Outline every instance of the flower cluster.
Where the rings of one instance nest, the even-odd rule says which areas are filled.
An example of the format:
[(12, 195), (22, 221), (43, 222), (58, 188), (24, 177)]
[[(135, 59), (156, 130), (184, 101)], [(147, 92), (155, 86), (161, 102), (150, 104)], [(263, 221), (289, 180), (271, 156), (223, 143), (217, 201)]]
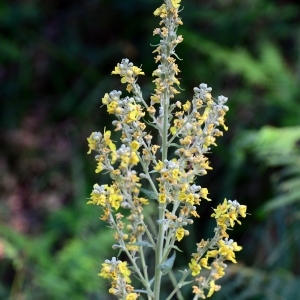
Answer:
[[(112, 286), (109, 291), (119, 299), (134, 300), (141, 291), (146, 294), (149, 300), (160, 299), (161, 277), (171, 271), (172, 251), (179, 250), (175, 244), (190, 234), (186, 226), (193, 224), (195, 218), (200, 217), (198, 208), (203, 200), (210, 201), (208, 189), (194, 183), (197, 176), (205, 175), (211, 168), (207, 155), (213, 146), (217, 146), (216, 141), (228, 128), (225, 124), (225, 115), (228, 110), (226, 97), (220, 95), (216, 100), (212, 95), (212, 89), (203, 83), (195, 87), (193, 98), (182, 103), (173, 99), (179, 92), (179, 69), (176, 63), (175, 47), (184, 40), (176, 33), (177, 27), (183, 23), (178, 15), (181, 0), (165, 0), (163, 5), (154, 11), (154, 15), (161, 17), (160, 26), (154, 30), (154, 35), (159, 35), (160, 43), (154, 51), (157, 68), (153, 73), (155, 88), (149, 100), (145, 100), (137, 81), (139, 75), (144, 75), (143, 70), (124, 58), (111, 73), (121, 76), (121, 83), (125, 84), (129, 96), (122, 97), (122, 92), (114, 90), (104, 95), (102, 102), (108, 113), (114, 116), (114, 131), (120, 132), (120, 143), (113, 140), (113, 134), (109, 129), (102, 132), (93, 132), (88, 139), (89, 153), (95, 151), (96, 173), (104, 172), (110, 175), (111, 180), (110, 184), (95, 184), (88, 202), (102, 208), (103, 213), (100, 219), (106, 222), (108, 226), (114, 230), (115, 243), (112, 248), (126, 253), (135, 276), (143, 286), (143, 290), (136, 290), (129, 284), (131, 272), (126, 263), (115, 259), (105, 261), (99, 276), (110, 280)], [(223, 276), (226, 267), (225, 260), (236, 263), (235, 252), (242, 249), (228, 237), (227, 229), (233, 227), (235, 222), (240, 223), (238, 217), (246, 217), (246, 207), (235, 201), (225, 201), (214, 210), (212, 217), (216, 218), (215, 238), (197, 243), (197, 253), (193, 254), (188, 270), (184, 271), (182, 277), (167, 299), (171, 299), (181, 286), (187, 276), (194, 276), (196, 284), (193, 288), (195, 299), (205, 298), (204, 290), (208, 288), (207, 298), (221, 288), (214, 283)], [(155, 269), (148, 268), (146, 262), (151, 251), (154, 251)], [(148, 204), (155, 210), (155, 221), (144, 211)], [(208, 277), (198, 277), (203, 267), (211, 271)], [(169, 151), (175, 154), (175, 158), (170, 158)], [(147, 188), (142, 189), (142, 182)]]
[[(240, 225), (239, 217), (246, 217), (246, 206), (240, 204), (235, 200), (233, 201), (225, 199), (223, 203), (218, 205), (211, 216), (216, 218), (217, 226), (215, 229), (215, 237), (209, 241), (202, 241), (197, 244), (197, 253), (194, 253), (189, 266), (193, 276), (196, 276), (200, 274), (202, 267), (210, 269), (210, 273), (208, 277), (201, 276), (195, 279), (197, 286), (193, 286), (193, 293), (195, 293), (195, 300), (200, 298), (205, 299), (204, 289), (209, 289), (207, 296), (208, 297), (212, 296), (213, 292), (218, 291), (221, 287), (215, 284), (215, 281), (219, 279), (225, 275), (225, 270), (227, 265), (223, 262), (227, 260), (236, 263), (235, 256), (235, 251), (240, 251), (243, 247), (236, 245), (238, 244), (231, 239), (230, 240), (226, 229), (234, 227), (236, 221)], [(208, 263), (209, 259), (213, 259), (209, 267)]]
[(105, 260), (105, 263), (102, 264), (102, 270), (98, 275), (104, 278), (107, 278), (111, 280), (111, 287), (108, 292), (112, 294), (119, 298), (127, 300), (135, 300), (138, 298), (138, 294), (133, 292), (134, 288), (128, 283), (131, 283), (130, 276), (131, 272), (127, 266), (127, 262), (123, 262), (113, 257), (111, 261), (109, 260)]

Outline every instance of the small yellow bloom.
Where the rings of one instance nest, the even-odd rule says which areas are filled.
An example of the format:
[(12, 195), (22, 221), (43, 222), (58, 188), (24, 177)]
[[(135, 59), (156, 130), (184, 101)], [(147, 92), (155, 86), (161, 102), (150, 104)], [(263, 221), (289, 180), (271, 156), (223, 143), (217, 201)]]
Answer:
[(89, 150), (88, 150), (87, 154), (90, 154), (92, 150), (95, 150), (97, 146), (97, 141), (93, 139), (94, 132), (89, 136), (91, 137), (87, 138)]
[(131, 293), (126, 296), (126, 300), (136, 300), (137, 299), (139, 295), (136, 293)]
[(189, 101), (185, 101), (187, 102), (183, 105), (183, 109), (186, 111), (188, 111), (189, 110), (191, 106), (191, 102)]
[(107, 105), (109, 102), (109, 95), (107, 92), (102, 99), (102, 103), (105, 105)]
[(178, 8), (180, 5), (181, 0), (171, 0), (172, 5), (174, 8)]
[(158, 199), (159, 203), (166, 203), (166, 195), (164, 194), (159, 194)]
[(175, 135), (177, 131), (177, 128), (173, 126), (173, 127), (170, 128), (170, 133), (171, 131), (172, 135)]
[(186, 198), (186, 202), (192, 204), (190, 205), (194, 205), (194, 197), (192, 193), (189, 193)]
[(97, 167), (95, 171), (95, 173), (98, 173), (102, 171), (104, 167), (101, 161), (99, 161), (97, 165)]
[(208, 194), (208, 189), (206, 188), (201, 188), (200, 193), (200, 197), (207, 200), (207, 201), (211, 201), (211, 199), (209, 198), (207, 198), (207, 196), (209, 193)]
[(114, 288), (110, 288), (109, 291), (109, 293), (115, 295), (118, 291), (118, 290)]
[(131, 273), (131, 272), (127, 267), (127, 262), (120, 262), (118, 265), (119, 270), (124, 277), (126, 282), (128, 283), (132, 282), (131, 281), (129, 277)]
[(195, 259), (191, 259), (191, 263), (189, 263), (189, 266), (192, 272), (192, 276), (196, 276), (200, 273), (201, 269), (201, 266), (197, 263)]
[(157, 145), (153, 145), (151, 149), (152, 153), (155, 154), (156, 154), (157, 150), (161, 147)]
[(204, 268), (211, 269), (210, 265), (209, 267), (208, 264), (208, 259), (206, 256), (204, 259), (203, 257), (200, 261), (200, 265), (204, 267)]
[(104, 139), (106, 143), (109, 147), (111, 150), (115, 151), (116, 149), (116, 147), (114, 143), (110, 140), (111, 132), (112, 131), (104, 131)]
[(135, 66), (133, 66), (132, 68), (132, 72), (133, 71), (135, 76), (140, 75), (144, 75), (146, 74), (142, 71), (143, 70)]
[(160, 15), (164, 14), (166, 15), (167, 13), (166, 6), (164, 3), (163, 5), (155, 10), (154, 13), (155, 16), (162, 16)]
[(208, 298), (212, 296), (215, 290), (215, 281), (210, 281), (210, 288), (209, 292), (207, 296)]
[(107, 111), (109, 114), (113, 114), (115, 113), (118, 106), (118, 103), (115, 101), (113, 101), (107, 104)]
[(130, 146), (133, 151), (137, 151), (139, 149), (140, 145), (136, 140), (135, 140), (131, 142), (130, 145)]
[(138, 117), (138, 113), (137, 106), (138, 105), (134, 104), (129, 103), (128, 105), (130, 106), (131, 110), (128, 115), (129, 119), (132, 121), (136, 121)]
[(126, 76), (122, 76), (121, 79), (121, 83), (123, 83), (123, 84), (127, 82), (127, 80)]
[(176, 179), (174, 180), (179, 180), (181, 175), (183, 174), (177, 169), (173, 169), (172, 172), (172, 178)]
[(153, 103), (160, 103), (160, 98), (158, 96), (154, 95), (153, 94), (150, 98)]
[(121, 70), (119, 66), (121, 64), (118, 63), (114, 70), (114, 72), (113, 70), (111, 74), (121, 74)]
[(184, 229), (182, 228), (178, 228), (176, 231), (176, 237), (178, 241), (181, 241), (184, 236)]
[(150, 114), (154, 114), (156, 111), (154, 107), (152, 106), (151, 106), (147, 108), (147, 110)]
[(159, 161), (155, 167), (154, 166), (154, 170), (159, 171), (163, 168), (163, 164), (162, 161), (159, 160)]
[(241, 205), (240, 204), (238, 213), (244, 218), (246, 217), (246, 213), (247, 207), (246, 205)]
[(137, 165), (139, 163), (139, 159), (136, 153), (137, 152), (132, 152), (129, 160), (129, 163), (133, 165)]

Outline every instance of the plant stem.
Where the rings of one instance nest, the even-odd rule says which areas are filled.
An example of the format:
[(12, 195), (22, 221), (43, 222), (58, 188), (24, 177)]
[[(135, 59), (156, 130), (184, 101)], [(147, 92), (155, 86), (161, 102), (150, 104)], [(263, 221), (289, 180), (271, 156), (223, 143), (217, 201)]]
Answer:
[[(176, 278), (172, 270), (170, 270), (170, 272), (168, 274), (170, 279), (172, 283), (174, 288), (176, 287), (178, 283), (177, 282)], [(176, 293), (178, 300), (184, 300), (184, 298), (179, 288)]]
[[(163, 251), (165, 232), (165, 224), (161, 221), (159, 225), (158, 239), (156, 251), (155, 264), (156, 268), (155, 268), (154, 291), (154, 300), (159, 300), (161, 287), (161, 280), (162, 274), (161, 270), (157, 269), (157, 266), (161, 263)], [(168, 149), (168, 125), (169, 118), (168, 114), (169, 102), (169, 98), (167, 93), (165, 90), (163, 99), (162, 104), (164, 108), (163, 123), (162, 146), (162, 161), (164, 162), (165, 159), (167, 159)], [(159, 209), (159, 220), (163, 220), (166, 207), (166, 204), (160, 204)]]

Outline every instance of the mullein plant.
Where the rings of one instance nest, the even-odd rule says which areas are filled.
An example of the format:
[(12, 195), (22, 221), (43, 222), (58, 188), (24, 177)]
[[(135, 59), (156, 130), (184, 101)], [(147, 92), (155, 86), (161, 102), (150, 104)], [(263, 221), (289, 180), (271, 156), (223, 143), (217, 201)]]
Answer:
[[(213, 238), (201, 241), (197, 244), (186, 269), (175, 275), (172, 269), (175, 258), (175, 252), (181, 250), (174, 244), (190, 235), (187, 226), (193, 224), (193, 218), (200, 218), (197, 208), (203, 199), (209, 201), (207, 188), (194, 184), (196, 178), (206, 174), (211, 168), (206, 154), (210, 152), (212, 145), (216, 147), (216, 138), (223, 135), (222, 130), (228, 129), (224, 123), (224, 117), (229, 108), (225, 105), (227, 98), (221, 95), (216, 99), (211, 96), (212, 89), (203, 83), (195, 88), (192, 100), (184, 103), (174, 100), (180, 85), (178, 75), (180, 71), (176, 62), (175, 47), (184, 40), (181, 35), (176, 34), (178, 26), (183, 24), (179, 14), (180, 0), (165, 0), (163, 4), (154, 11), (154, 15), (161, 18), (160, 27), (154, 29), (153, 35), (160, 35), (160, 42), (154, 51), (157, 68), (153, 73), (155, 89), (148, 102), (144, 99), (140, 87), (137, 83), (138, 75), (145, 75), (141, 68), (133, 65), (128, 59), (123, 59), (111, 73), (121, 76), (121, 80), (130, 96), (122, 97), (122, 91), (113, 91), (104, 95), (102, 102), (106, 107), (108, 114), (114, 115), (116, 119), (112, 123), (115, 131), (121, 131), (121, 145), (119, 149), (111, 137), (111, 131), (93, 132), (88, 139), (89, 152), (96, 151), (96, 173), (107, 172), (112, 180), (110, 184), (94, 185), (88, 203), (100, 206), (103, 212), (101, 218), (114, 232), (115, 243), (112, 247), (126, 254), (128, 261), (123, 261), (115, 257), (105, 260), (98, 275), (111, 281), (110, 293), (123, 300), (136, 300), (143, 294), (148, 300), (159, 300), (163, 276), (168, 275), (173, 287), (166, 299), (170, 300), (175, 295), (180, 299), (184, 299), (180, 290), (184, 285), (193, 283), (192, 290), (195, 299), (210, 297), (222, 287), (214, 283), (225, 275), (226, 261), (236, 263), (235, 252), (242, 249), (227, 233), (236, 223), (240, 224), (239, 217), (246, 217), (246, 206), (240, 205), (237, 201), (225, 200), (214, 209), (211, 215), (216, 221)], [(156, 212), (154, 225), (147, 222), (145, 208), (150, 202), (154, 203)], [(155, 268), (146, 264), (146, 257), (150, 250), (155, 258)], [(161, 142), (158, 146), (152, 142), (153, 137), (148, 129), (156, 132)], [(131, 285), (132, 276), (138, 279), (139, 289)], [(177, 157), (170, 159), (170, 151)], [(141, 180), (148, 188), (142, 188)], [(138, 173), (137, 168), (138, 164), (142, 172)]]

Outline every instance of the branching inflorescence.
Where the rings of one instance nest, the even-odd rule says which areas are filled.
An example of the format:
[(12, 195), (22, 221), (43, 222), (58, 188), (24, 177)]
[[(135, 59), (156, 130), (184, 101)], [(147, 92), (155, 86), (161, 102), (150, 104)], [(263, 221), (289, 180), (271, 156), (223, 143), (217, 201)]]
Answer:
[[(103, 211), (101, 219), (114, 229), (115, 246), (112, 247), (126, 253), (129, 262), (119, 260), (114, 257), (102, 264), (102, 269), (99, 275), (112, 281), (109, 291), (119, 299), (130, 300), (137, 299), (142, 292), (149, 299), (160, 300), (161, 278), (168, 273), (173, 285), (167, 300), (171, 299), (176, 294), (179, 299), (183, 299), (179, 289), (188, 283), (187, 278), (192, 276), (194, 284), (193, 289), (194, 299), (205, 299), (221, 288), (214, 283), (225, 274), (226, 261), (236, 262), (234, 253), (242, 248), (228, 236), (227, 230), (240, 223), (239, 217), (246, 217), (246, 207), (235, 201), (226, 200), (216, 208), (211, 216), (217, 220), (213, 239), (201, 240), (197, 245), (196, 252), (192, 254), (188, 269), (183, 270), (178, 283), (173, 273), (172, 268), (175, 257), (174, 252), (180, 249), (174, 244), (189, 234), (186, 226), (193, 224), (193, 218), (200, 218), (197, 209), (203, 199), (211, 201), (208, 197), (208, 189), (194, 184), (197, 176), (205, 175), (211, 168), (206, 154), (211, 150), (211, 145), (216, 146), (216, 138), (224, 134), (220, 129), (227, 130), (224, 117), (229, 108), (225, 105), (227, 98), (223, 96), (214, 99), (211, 94), (212, 89), (203, 83), (195, 88), (192, 100), (184, 103), (173, 101), (174, 96), (179, 93), (179, 80), (177, 76), (180, 71), (176, 62), (175, 47), (184, 40), (181, 35), (176, 35), (177, 27), (183, 23), (178, 15), (181, 0), (165, 0), (164, 4), (154, 11), (154, 15), (161, 17), (160, 28), (154, 29), (154, 35), (159, 35), (161, 39), (157, 48), (152, 52), (156, 54), (155, 60), (158, 65), (157, 69), (153, 72), (155, 89), (149, 101), (145, 101), (137, 81), (139, 75), (145, 75), (141, 68), (135, 66), (127, 59), (123, 59), (115, 68), (112, 74), (120, 75), (122, 84), (127, 84), (126, 90), (133, 96), (122, 97), (122, 93), (116, 90), (105, 94), (102, 100), (109, 114), (113, 114), (117, 118), (112, 123), (116, 131), (121, 131), (121, 145), (118, 149), (111, 137), (111, 131), (93, 132), (88, 139), (89, 153), (93, 150), (97, 153), (95, 159), (97, 163), (96, 172), (108, 172), (112, 180), (111, 184), (94, 185), (88, 204), (99, 205)], [(156, 204), (157, 220), (155, 226), (150, 226), (146, 221), (144, 209), (151, 202)], [(154, 251), (155, 261), (155, 269), (148, 267), (145, 255), (150, 251)], [(152, 142), (153, 136), (147, 131), (147, 127), (156, 130), (161, 142), (158, 146)], [(136, 289), (131, 284), (131, 275), (138, 279), (142, 288)], [(169, 159), (171, 149), (177, 158)], [(141, 180), (150, 188), (142, 189)], [(137, 164), (143, 169), (139, 174), (136, 169)], [(203, 268), (207, 269), (205, 275), (200, 275)]]

